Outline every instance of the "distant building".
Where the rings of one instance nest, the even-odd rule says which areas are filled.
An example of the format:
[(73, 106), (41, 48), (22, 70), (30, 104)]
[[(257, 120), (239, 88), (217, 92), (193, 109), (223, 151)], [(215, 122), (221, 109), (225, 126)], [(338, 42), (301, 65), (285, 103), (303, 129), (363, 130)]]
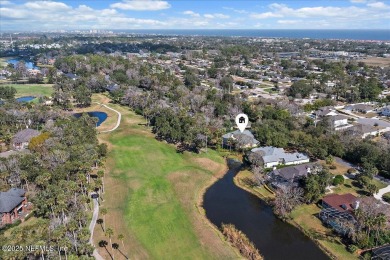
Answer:
[(79, 76), (75, 75), (77, 74), (70, 73), (64, 74), (66, 77), (72, 80), (76, 80), (79, 79)]
[(390, 117), (390, 105), (385, 107), (381, 110), (381, 115)]
[(307, 156), (301, 153), (286, 153), (283, 148), (278, 148), (270, 146), (266, 146), (268, 147), (261, 147), (252, 149), (251, 151), (261, 153), (264, 163), (264, 167), (268, 168), (279, 165), (295, 165), (300, 164), (307, 163), (311, 160)]
[(385, 128), (378, 126), (374, 126), (362, 124), (357, 124), (353, 126), (346, 129), (345, 128), (345, 133), (349, 135), (362, 136), (360, 137), (365, 138), (369, 136), (375, 136), (379, 134), (380, 133), (384, 132)]
[(118, 84), (109, 84), (111, 85), (107, 85), (105, 88), (106, 90), (110, 92), (118, 90), (120, 87)]
[(374, 111), (374, 107), (372, 106), (367, 105), (363, 104), (357, 104), (355, 105), (351, 105), (347, 106), (344, 108), (345, 110), (354, 111), (362, 113), (369, 113)]
[(29, 143), (32, 138), (37, 136), (41, 133), (39, 131), (32, 129), (27, 128), (16, 133), (11, 142), (13, 147), (13, 148), (18, 150), (27, 148)]
[(334, 130), (339, 130), (347, 128), (353, 126), (349, 124), (348, 123), (348, 117), (341, 115), (335, 115), (337, 116), (332, 116), (329, 118), (332, 126)]
[(318, 117), (334, 116), (338, 115), (338, 114), (334, 108), (332, 107), (325, 107), (321, 108), (314, 112), (314, 114)]
[(7, 224), (12, 224), (15, 220), (23, 218), (28, 212), (28, 204), (27, 199), (25, 196), (25, 190), (16, 188), (12, 188), (6, 192), (0, 192), (0, 226)]

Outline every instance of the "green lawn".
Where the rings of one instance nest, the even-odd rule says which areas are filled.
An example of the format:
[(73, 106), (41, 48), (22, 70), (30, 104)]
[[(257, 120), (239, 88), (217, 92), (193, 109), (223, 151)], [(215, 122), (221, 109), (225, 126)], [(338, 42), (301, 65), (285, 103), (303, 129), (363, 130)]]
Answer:
[[(122, 112), (122, 122), (118, 131), (102, 135), (102, 139), (109, 142), (110, 151), (107, 166), (109, 173), (107, 181), (107, 190), (103, 207), (108, 208), (107, 225), (113, 227), (115, 233), (123, 232), (125, 236), (125, 249), (131, 258), (170, 259), (229, 259), (237, 257), (231, 249), (227, 247), (210, 227), (203, 221), (197, 221), (202, 217), (195, 206), (197, 198), (205, 184), (211, 180), (215, 166), (225, 161), (214, 151), (209, 149), (207, 154), (195, 155), (191, 153), (178, 153), (174, 146), (156, 140), (147, 128), (138, 124), (145, 121), (142, 118), (117, 105), (109, 105)], [(104, 234), (97, 227), (95, 241), (104, 238)], [(102, 249), (101, 253), (106, 254)], [(217, 245), (213, 248), (213, 243)]]
[(6, 84), (1, 86), (9, 86), (14, 87), (17, 91), (16, 97), (27, 96), (50, 96), (53, 92), (52, 84)]

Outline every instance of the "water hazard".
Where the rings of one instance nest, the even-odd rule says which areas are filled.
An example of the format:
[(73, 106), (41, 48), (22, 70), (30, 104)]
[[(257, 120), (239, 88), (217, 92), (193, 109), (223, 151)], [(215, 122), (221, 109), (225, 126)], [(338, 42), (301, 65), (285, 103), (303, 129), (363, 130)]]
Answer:
[[(98, 118), (98, 121), (96, 125), (97, 127), (101, 125), (101, 123), (103, 123), (107, 118), (107, 114), (104, 112), (97, 111), (93, 111), (91, 112), (87, 112), (87, 113), (90, 117), (94, 117)], [(84, 113), (76, 113), (73, 115), (77, 118), (82, 117), (80, 116)]]
[(294, 260), (317, 259), (315, 260), (330, 259), (317, 246), (313, 241), (308, 238), (299, 230), (293, 226), (278, 219), (273, 213), (272, 208), (263, 201), (257, 197), (236, 186), (233, 181), (233, 177), (236, 175), (240, 168), (241, 163), (230, 160), (229, 163), (229, 170), (225, 176), (219, 180), (207, 190), (204, 199), (204, 207), (206, 211), (206, 215), (211, 222), (220, 228), (222, 223), (232, 223), (240, 230), (245, 233), (258, 249), (265, 259), (278, 260)]

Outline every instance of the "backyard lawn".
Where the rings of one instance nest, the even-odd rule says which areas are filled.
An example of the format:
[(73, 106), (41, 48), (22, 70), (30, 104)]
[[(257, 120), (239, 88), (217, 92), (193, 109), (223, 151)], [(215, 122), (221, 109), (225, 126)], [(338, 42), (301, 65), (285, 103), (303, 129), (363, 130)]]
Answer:
[[(127, 108), (118, 105), (108, 104), (111, 107), (122, 113), (122, 121), (120, 127), (113, 132), (99, 135), (100, 140), (107, 143), (109, 148), (109, 153), (106, 164), (105, 191), (101, 207), (108, 209), (106, 217), (106, 226), (112, 228), (114, 232), (113, 241), (123, 246), (116, 238), (118, 234), (123, 234), (125, 238), (124, 248), (120, 248), (123, 253), (132, 259), (227, 259), (238, 258), (235, 253), (218, 235), (210, 226), (198, 209), (197, 204), (204, 188), (218, 174), (225, 172), (226, 168), (224, 161), (215, 151), (209, 150), (207, 154), (195, 155), (191, 153), (178, 153), (174, 146), (156, 140), (148, 128), (144, 126), (145, 120), (141, 117), (136, 115)], [(98, 224), (95, 228), (94, 242), (96, 246), (100, 240), (109, 241)], [(93, 100), (107, 103), (107, 98), (102, 95), (95, 95)], [(105, 259), (109, 257), (106, 250), (102, 248), (99, 251)]]

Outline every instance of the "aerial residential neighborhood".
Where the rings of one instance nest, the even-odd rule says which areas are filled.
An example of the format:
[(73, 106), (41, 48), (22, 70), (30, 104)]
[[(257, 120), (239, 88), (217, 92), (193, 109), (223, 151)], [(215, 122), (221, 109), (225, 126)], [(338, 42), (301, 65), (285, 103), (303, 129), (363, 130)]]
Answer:
[(167, 0), (53, 1), (11, 1), (0, 1), (0, 259), (113, 259), (252, 259), (326, 260), (390, 259), (390, 42), (388, 22), (390, 6), (386, 1), (262, 1), (173, 1)]

